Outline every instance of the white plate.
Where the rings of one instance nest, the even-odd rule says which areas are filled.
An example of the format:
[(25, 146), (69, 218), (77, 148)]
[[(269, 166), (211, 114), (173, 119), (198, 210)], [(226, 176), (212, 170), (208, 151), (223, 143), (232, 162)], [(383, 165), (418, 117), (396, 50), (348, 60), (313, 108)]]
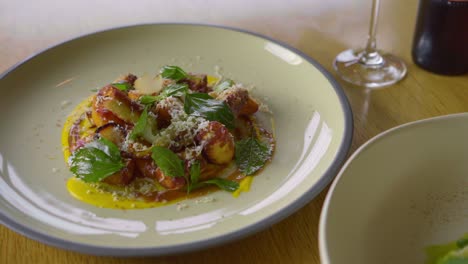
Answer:
[[(343, 161), (351, 141), (352, 115), (344, 94), (335, 81), (316, 62), (297, 51), (267, 38), (237, 30), (198, 25), (159, 24), (135, 26), (100, 32), (66, 42), (43, 52), (5, 73), (0, 80), (0, 121), (2, 125), (0, 145), (0, 221), (7, 226), (36, 240), (59, 247), (98, 255), (158, 255), (198, 249), (239, 238), (268, 227), (305, 205), (328, 184)], [(125, 211), (99, 208), (80, 202), (69, 195), (65, 187), (66, 180), (71, 176), (61, 155), (60, 132), (64, 119), (74, 106), (91, 94), (90, 90), (110, 82), (120, 75), (130, 72), (140, 75), (146, 72), (155, 72), (165, 64), (176, 64), (189, 71), (215, 75), (217, 66), (227, 76), (246, 85), (255, 85), (254, 94), (265, 101), (274, 113), (276, 124), (277, 150), (272, 162), (261, 174), (255, 177), (251, 190), (236, 199), (226, 192), (217, 192), (211, 195), (217, 202), (198, 204), (193, 200), (186, 201), (188, 208), (178, 212), (177, 205), (149, 209)]]
[(424, 263), (426, 248), (432, 245), (444, 244), (455, 241), (468, 232), (468, 113), (433, 118), (403, 125), (380, 134), (359, 148), (345, 164), (332, 186), (327, 196), (320, 219), (319, 240), (321, 261), (325, 264), (359, 263), (363, 264)]

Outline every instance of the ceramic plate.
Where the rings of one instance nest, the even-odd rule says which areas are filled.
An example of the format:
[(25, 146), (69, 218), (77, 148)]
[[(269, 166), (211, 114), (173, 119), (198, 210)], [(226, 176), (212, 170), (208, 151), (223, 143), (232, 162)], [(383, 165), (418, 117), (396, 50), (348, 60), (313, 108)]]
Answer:
[[(331, 180), (345, 157), (351, 141), (352, 127), (352, 115), (344, 94), (335, 81), (316, 62), (297, 51), (270, 39), (243, 31), (202, 25), (158, 24), (125, 27), (83, 36), (51, 48), (27, 60), (0, 76), (0, 121), (2, 125), (0, 144), (0, 219), (3, 224), (27, 236), (45, 243), (67, 249), (99, 255), (158, 255), (198, 249), (237, 239), (269, 226), (294, 212), (315, 197)], [(65, 187), (66, 180), (72, 176), (63, 160), (60, 142), (61, 128), (66, 117), (79, 102), (91, 94), (90, 90), (105, 85), (120, 75), (130, 72), (140, 75), (146, 72), (153, 73), (166, 64), (181, 66), (188, 71), (213, 74), (217, 72), (254, 88), (252, 93), (266, 102), (273, 111), (276, 125), (277, 149), (272, 162), (262, 173), (255, 177), (250, 191), (235, 199), (228, 192), (217, 192), (210, 195), (216, 201), (211, 203), (198, 203), (194, 200), (183, 201), (188, 207), (180, 212), (175, 205), (150, 209), (128, 211), (98, 208), (81, 202), (71, 197)]]
[[(327, 195), (320, 221), (319, 240), (322, 263), (329, 264), (360, 263), (364, 264), (411, 263), (426, 263), (426, 250), (435, 245), (446, 244), (457, 240), (468, 233), (468, 113), (434, 118), (415, 122), (398, 127), (377, 136), (357, 150), (344, 166)], [(468, 263), (468, 259), (464, 262), (449, 262), (452, 263)]]

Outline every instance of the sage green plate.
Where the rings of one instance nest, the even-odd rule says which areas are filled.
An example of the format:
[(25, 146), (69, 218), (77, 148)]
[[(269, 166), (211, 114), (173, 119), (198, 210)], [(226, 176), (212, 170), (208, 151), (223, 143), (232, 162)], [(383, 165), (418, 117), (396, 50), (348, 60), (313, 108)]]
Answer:
[[(320, 222), (319, 237), (320, 253), (322, 264), (340, 264), (357, 263), (364, 264), (425, 263), (428, 246), (451, 243), (468, 233), (468, 112), (422, 120), (396, 127), (375, 137), (358, 149), (346, 163), (330, 189), (324, 204)], [(468, 263), (468, 259), (464, 262), (449, 262), (452, 263)]]
[[(352, 115), (345, 96), (335, 81), (316, 62), (297, 51), (267, 38), (239, 30), (200, 25), (168, 24), (153, 24), (114, 29), (77, 38), (49, 49), (25, 61), (1, 76), (0, 83), (0, 121), (2, 125), (0, 140), (0, 221), (13, 230), (45, 243), (67, 249), (98, 255), (161, 255), (204, 248), (240, 238), (266, 228), (297, 210), (311, 200), (331, 181), (345, 157), (352, 138)], [(120, 75), (130, 72), (140, 75), (146, 72), (153, 73), (166, 64), (178, 65), (189, 71), (215, 75), (217, 71), (248, 86), (254, 85), (253, 94), (268, 104), (274, 114), (277, 149), (271, 164), (259, 175), (255, 177), (250, 191), (237, 198), (226, 192), (217, 192), (209, 196), (216, 201), (208, 203), (198, 203), (194, 200), (183, 201), (189, 207), (179, 211), (176, 205), (149, 209), (125, 211), (99, 208), (80, 202), (69, 195), (64, 184), (71, 175), (63, 161), (60, 140), (63, 122), (74, 106), (91, 94), (91, 90), (110, 82)]]

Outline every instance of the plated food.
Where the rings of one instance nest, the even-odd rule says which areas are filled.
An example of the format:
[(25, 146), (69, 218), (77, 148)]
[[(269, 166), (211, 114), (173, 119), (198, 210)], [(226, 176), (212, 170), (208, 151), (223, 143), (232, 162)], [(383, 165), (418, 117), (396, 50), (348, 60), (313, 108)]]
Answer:
[[(2, 170), (0, 180), (0, 222), (10, 228), (35, 240), (61, 248), (97, 255), (134, 256), (175, 254), (215, 246), (244, 237), (271, 226), (301, 208), (322, 191), (335, 174), (346, 156), (352, 138), (352, 115), (346, 97), (336, 81), (316, 62), (299, 51), (265, 37), (239, 30), (202, 25), (172, 24), (152, 24), (113, 29), (80, 37), (53, 47), (22, 63), (0, 76), (0, 121), (8, 126), (2, 127), (0, 141)], [(61, 131), (65, 122), (75, 106), (81, 104), (85, 108), (93, 88), (102, 89), (105, 83), (111, 84), (118, 74), (130, 72), (139, 74), (152, 69), (155, 76), (163, 64), (157, 62), (181, 66), (186, 72), (219, 74), (253, 88), (249, 93), (268, 105), (273, 113), (275, 146), (273, 159), (256, 173), (249, 192), (243, 192), (235, 199), (229, 191), (214, 191), (201, 197), (179, 201), (172, 205), (142, 210), (118, 210), (98, 207), (75, 199), (64, 187), (73, 175), (63, 157)], [(267, 114), (265, 119), (257, 118), (261, 127), (270, 128), (270, 120)], [(207, 76), (207, 82), (212, 87), (218, 81)], [(226, 178), (231, 168), (227, 168), (219, 177)], [(257, 110), (256, 117), (263, 117), (262, 113)], [(239, 183), (238, 191), (243, 189), (243, 184)], [(215, 185), (203, 188), (219, 188)]]
[(271, 130), (261, 127), (255, 116), (260, 105), (242, 85), (229, 79), (218, 79), (202, 74), (194, 74), (188, 73), (178, 66), (164, 66), (156, 76), (145, 75), (138, 77), (132, 74), (128, 74), (101, 88), (77, 107), (68, 118), (63, 129), (64, 154), (71, 171), (75, 176), (68, 181), (67, 186), (70, 193), (80, 200), (101, 207), (130, 209), (159, 206), (181, 198), (202, 195), (215, 190), (214, 186), (238, 195), (240, 191), (248, 189), (253, 175), (265, 166), (272, 156), (275, 148), (275, 140)]
[[(468, 113), (462, 113), (421, 120), (400, 126), (379, 134), (361, 147), (354, 153), (343, 167), (326, 198), (320, 220), (319, 236), (321, 261), (325, 264), (337, 264), (353, 262), (365, 264), (383, 263), (424, 263), (431, 264), (468, 263), (466, 239), (461, 237), (468, 231), (467, 211), (468, 199), (468, 139)], [(444, 244), (460, 238), (458, 243)]]

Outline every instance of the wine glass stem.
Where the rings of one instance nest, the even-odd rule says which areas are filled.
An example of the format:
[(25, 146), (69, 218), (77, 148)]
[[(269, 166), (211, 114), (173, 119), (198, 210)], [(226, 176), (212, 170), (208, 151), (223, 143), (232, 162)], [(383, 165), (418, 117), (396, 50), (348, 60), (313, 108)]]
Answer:
[(376, 35), (378, 19), (379, 12), (380, 0), (372, 0), (372, 6), (370, 24), (368, 38), (365, 50), (360, 59), (360, 63), (370, 66), (378, 66), (383, 64), (384, 60), (378, 52), (376, 48)]

